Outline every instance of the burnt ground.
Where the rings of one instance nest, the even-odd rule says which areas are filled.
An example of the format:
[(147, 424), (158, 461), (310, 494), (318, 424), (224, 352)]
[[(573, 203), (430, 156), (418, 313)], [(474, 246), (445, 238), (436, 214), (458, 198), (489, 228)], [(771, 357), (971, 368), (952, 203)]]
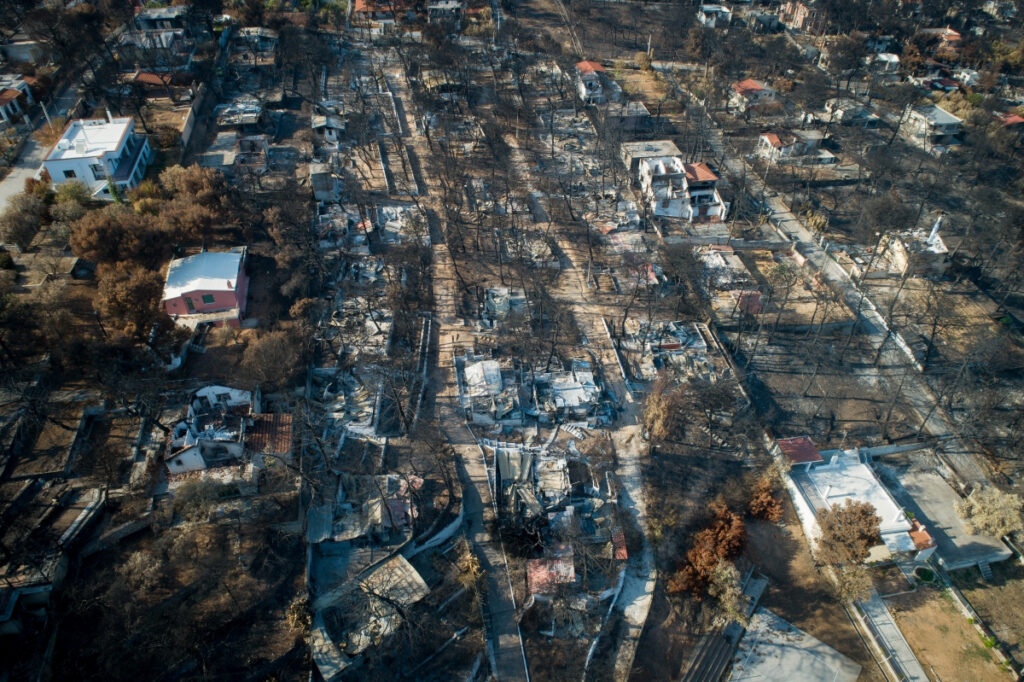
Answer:
[(713, 610), (707, 601), (698, 602), (688, 595), (666, 595), (665, 586), (668, 575), (674, 571), (688, 548), (690, 538), (708, 519), (707, 505), (720, 495), (730, 508), (739, 511), (746, 505), (748, 489), (757, 475), (750, 462), (736, 459), (732, 453), (678, 445), (670, 445), (658, 449), (649, 461), (645, 477), (648, 484), (648, 535), (654, 548), (659, 577), (647, 623), (640, 641), (631, 675), (631, 680), (674, 679), (709, 625)]

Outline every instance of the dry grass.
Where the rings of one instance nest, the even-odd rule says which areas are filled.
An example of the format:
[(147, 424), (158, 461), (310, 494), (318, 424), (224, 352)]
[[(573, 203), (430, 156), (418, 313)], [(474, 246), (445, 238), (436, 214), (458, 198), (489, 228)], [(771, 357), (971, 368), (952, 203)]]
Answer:
[(908, 642), (924, 667), (940, 680), (971, 680), (977, 682), (1002, 682), (1009, 678), (1007, 673), (1001, 668), (992, 652), (985, 647), (977, 631), (956, 608), (950, 598), (931, 588), (921, 588), (916, 592), (893, 597), (886, 600)]
[(1024, 604), (1024, 567), (1014, 561), (1005, 561), (992, 566), (995, 582), (989, 583), (983, 581), (977, 569), (973, 568), (951, 574), (955, 583), (986, 624), (1007, 647), (1011, 656), (1020, 664), (1024, 662), (1024, 612), (1015, 605)]

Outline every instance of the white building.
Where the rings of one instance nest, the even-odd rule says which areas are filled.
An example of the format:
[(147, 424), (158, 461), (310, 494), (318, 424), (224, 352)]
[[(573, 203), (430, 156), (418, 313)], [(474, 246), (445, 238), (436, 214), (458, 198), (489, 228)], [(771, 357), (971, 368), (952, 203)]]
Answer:
[(905, 133), (913, 143), (928, 151), (934, 150), (943, 151), (944, 147), (956, 141), (956, 136), (960, 133), (962, 120), (941, 108), (932, 104), (912, 108), (910, 112), (904, 127)]
[(777, 440), (777, 454), (789, 467), (789, 474), (784, 481), (807, 536), (815, 545), (821, 540), (821, 530), (817, 517), (819, 513), (848, 502), (870, 503), (879, 518), (880, 545), (872, 549), (868, 562), (887, 559), (894, 554), (909, 554), (919, 560), (926, 560), (935, 550), (935, 544), (924, 527), (910, 518), (877, 478), (873, 469), (864, 462), (857, 450), (837, 451), (828, 458), (822, 456), (808, 438)]
[(884, 236), (881, 241), (880, 246), (896, 272), (902, 275), (910, 271), (911, 275), (940, 276), (948, 269), (948, 249), (939, 233), (944, 217), (941, 213), (934, 223), (930, 233), (923, 230), (910, 230)]
[(796, 130), (767, 132), (760, 135), (756, 153), (763, 158), (776, 163), (792, 159), (799, 162), (808, 163), (835, 163), (837, 158), (826, 150), (821, 149), (821, 144), (824, 138), (823, 132), (816, 130)]
[(608, 102), (618, 102), (621, 98), (621, 88), (607, 74), (605, 67), (596, 61), (581, 61), (575, 65), (577, 94), (584, 105), (596, 105)]
[(79, 180), (87, 186), (95, 199), (114, 200), (110, 188), (111, 184), (123, 191), (136, 187), (143, 178), (153, 155), (147, 139), (135, 133), (133, 118), (109, 118), (105, 119), (78, 119), (72, 120), (44, 159), (43, 166), (55, 186), (70, 180)]
[(771, 88), (753, 79), (746, 79), (731, 85), (729, 105), (742, 112), (753, 108), (770, 104), (775, 102), (778, 94)]
[(900, 67), (900, 58), (897, 54), (884, 52), (870, 55), (864, 58), (866, 64), (874, 73), (889, 74), (893, 74), (898, 72)]
[(680, 156), (681, 152), (672, 140), (658, 140), (656, 141), (646, 141), (624, 142), (620, 144), (620, 156), (630, 176), (636, 179), (640, 161), (647, 158)]
[(172, 430), (169, 438), (165, 461), (170, 473), (175, 474), (201, 470), (239, 460), (243, 457), (246, 419), (253, 406), (253, 397), (251, 392), (218, 385), (203, 387), (193, 394), (184, 417)]
[(857, 125), (867, 128), (878, 127), (881, 123), (881, 119), (866, 107), (853, 99), (841, 98), (832, 98), (826, 101), (824, 109), (826, 115), (819, 117), (825, 121), (834, 121), (846, 125)]
[(718, 177), (706, 163), (686, 164), (679, 156), (645, 158), (639, 162), (639, 180), (641, 188), (654, 216), (680, 218), (692, 223), (723, 222), (729, 208), (716, 189)]

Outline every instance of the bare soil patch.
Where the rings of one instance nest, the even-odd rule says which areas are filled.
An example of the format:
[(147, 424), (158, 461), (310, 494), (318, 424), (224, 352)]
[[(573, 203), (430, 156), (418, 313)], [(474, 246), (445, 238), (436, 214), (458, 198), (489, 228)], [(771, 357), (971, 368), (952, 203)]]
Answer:
[(922, 664), (935, 678), (943, 680), (971, 680), (977, 682), (1001, 682), (1007, 679), (1007, 674), (999, 665), (992, 651), (985, 647), (977, 631), (953, 604), (951, 599), (942, 592), (929, 588), (922, 588), (914, 592), (886, 599), (901, 630)]
[(883, 596), (892, 595), (910, 590), (911, 586), (897, 566), (888, 566), (886, 567), (879, 567), (872, 570), (872, 579), (876, 590)]

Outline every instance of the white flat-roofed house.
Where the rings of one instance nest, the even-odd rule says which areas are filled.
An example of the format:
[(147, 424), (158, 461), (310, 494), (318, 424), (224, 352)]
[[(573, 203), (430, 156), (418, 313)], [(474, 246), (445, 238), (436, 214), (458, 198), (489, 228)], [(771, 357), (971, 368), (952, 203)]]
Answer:
[(947, 146), (956, 142), (956, 138), (961, 131), (962, 120), (939, 107), (931, 104), (913, 108), (910, 112), (904, 127), (905, 133), (913, 143), (927, 151), (944, 151)]
[[(848, 502), (870, 503), (879, 519), (880, 545), (872, 549), (868, 562), (886, 559), (895, 554), (909, 555), (918, 560), (925, 560), (934, 550), (934, 544), (923, 527), (908, 516), (856, 450), (836, 451), (825, 457), (818, 453), (809, 439), (787, 439), (788, 443), (778, 441), (780, 453), (790, 463), (790, 471), (785, 482), (807, 536), (815, 545), (821, 541), (821, 530), (818, 520), (818, 514), (834, 507), (842, 507)], [(806, 440), (810, 447), (799, 448), (798, 440)]]
[(76, 119), (69, 122), (61, 137), (50, 150), (42, 163), (55, 186), (71, 180), (81, 181), (90, 191), (93, 198), (112, 201), (111, 184), (121, 192), (136, 187), (145, 175), (146, 169), (153, 156), (148, 140), (143, 136), (135, 133), (134, 120), (130, 117), (101, 119)]
[(657, 140), (655, 141), (645, 141), (623, 142), (620, 146), (620, 156), (631, 177), (636, 180), (641, 160), (646, 158), (680, 156), (681, 152), (671, 140)]
[(729, 207), (722, 199), (716, 188), (718, 177), (706, 163), (687, 164), (683, 162), (680, 156), (643, 158), (639, 164), (639, 182), (645, 197), (649, 202), (652, 214), (656, 216), (682, 219), (692, 223), (722, 222)]
[(819, 163), (824, 164), (837, 162), (835, 156), (820, 147), (825, 135), (821, 131), (810, 129), (789, 131), (772, 131), (761, 134), (756, 152), (761, 157), (776, 163), (782, 162)]
[(435, 24), (442, 24), (450, 26), (455, 30), (460, 30), (463, 16), (466, 9), (462, 0), (431, 0), (427, 5), (427, 13), (428, 23)]

